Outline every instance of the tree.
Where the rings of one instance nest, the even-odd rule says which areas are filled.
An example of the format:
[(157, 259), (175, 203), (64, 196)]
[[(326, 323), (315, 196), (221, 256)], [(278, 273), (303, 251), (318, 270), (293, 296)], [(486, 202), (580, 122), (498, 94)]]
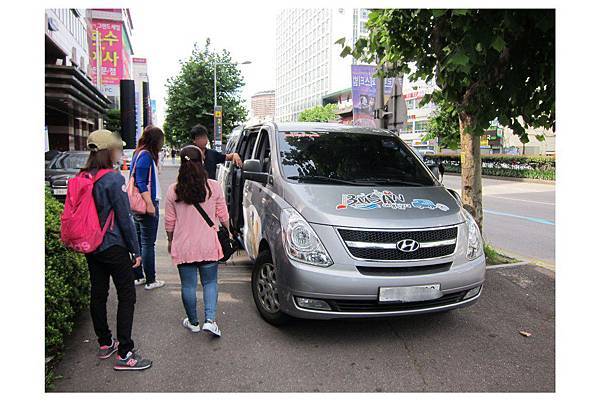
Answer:
[(480, 135), (493, 119), (498, 118), (499, 123), (510, 128), (522, 138), (526, 137), (525, 127), (541, 127), (554, 129), (555, 121), (555, 10), (495, 9), (446, 10), (426, 9), (376, 9), (371, 12), (367, 21), (368, 37), (357, 40), (353, 47), (345, 46), (341, 55), (351, 54), (357, 59), (378, 64), (378, 75), (410, 74), (414, 68), (413, 77), (436, 82), (439, 89), (424, 98), (424, 102), (432, 101), (436, 104), (447, 102), (456, 108), (460, 133), (462, 176), (462, 196), (465, 207), (474, 217), (481, 228), (483, 223), (481, 185)]
[(121, 122), (120, 109), (109, 109), (107, 113), (107, 117), (105, 121), (105, 129), (121, 134)]
[(335, 104), (329, 104), (321, 107), (320, 105), (307, 109), (303, 111), (299, 114), (298, 121), (311, 122), (328, 122), (337, 120), (337, 115), (335, 114), (336, 106)]
[(456, 107), (451, 103), (445, 100), (442, 101), (442, 102), (436, 105), (436, 109), (433, 114), (428, 123), (428, 133), (423, 137), (423, 141), (428, 141), (437, 138), (440, 148), (452, 149), (456, 149), (460, 148), (460, 138), (458, 113)]
[(163, 128), (165, 132), (166, 141), (169, 145), (178, 147), (190, 143), (189, 133), (191, 128), (199, 123), (207, 127), (211, 140), (213, 131), (213, 112), (214, 108), (213, 89), (213, 69), (214, 63), (226, 63), (217, 65), (217, 104), (223, 107), (223, 129), (224, 143), (228, 133), (237, 125), (244, 121), (248, 115), (240, 95), (240, 90), (244, 85), (240, 71), (231, 59), (230, 53), (226, 50), (218, 52), (210, 49), (210, 42), (208, 38), (203, 48), (195, 44), (190, 57), (184, 61), (180, 61), (180, 70), (177, 75), (168, 79), (167, 84), (166, 114)]

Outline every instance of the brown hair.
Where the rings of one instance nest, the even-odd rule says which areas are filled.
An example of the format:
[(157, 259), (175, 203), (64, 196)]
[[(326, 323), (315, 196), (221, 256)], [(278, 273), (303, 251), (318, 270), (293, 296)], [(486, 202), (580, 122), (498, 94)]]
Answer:
[(156, 164), (158, 164), (159, 154), (164, 143), (164, 134), (162, 130), (158, 127), (152, 125), (148, 125), (144, 130), (138, 142), (135, 152), (137, 154), (140, 150), (145, 150), (149, 151)]
[(113, 169), (113, 164), (111, 156), (111, 151), (108, 149), (101, 149), (103, 150), (91, 151), (85, 166), (80, 169), (81, 172), (90, 172), (99, 170), (104, 169)]
[(187, 204), (192, 205), (198, 203), (202, 203), (213, 195), (208, 184), (208, 176), (202, 162), (202, 154), (199, 148), (193, 145), (190, 145), (183, 148), (180, 153), (181, 159), (181, 164), (175, 189), (176, 197), (177, 202), (182, 201)]

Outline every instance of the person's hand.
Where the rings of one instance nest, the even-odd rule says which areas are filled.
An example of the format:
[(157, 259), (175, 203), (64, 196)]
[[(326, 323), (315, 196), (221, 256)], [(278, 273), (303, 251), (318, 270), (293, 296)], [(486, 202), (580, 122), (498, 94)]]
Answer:
[(233, 153), (232, 159), (236, 166), (240, 168), (241, 168), (243, 164), (241, 159), (238, 153)]
[(141, 256), (137, 256), (134, 261), (133, 268), (137, 268), (141, 266), (142, 260)]
[(151, 203), (147, 203), (146, 208), (146, 213), (149, 215), (153, 216), (157, 213), (156, 212), (154, 205)]
[(171, 249), (172, 241), (168, 241), (168, 253), (171, 254)]

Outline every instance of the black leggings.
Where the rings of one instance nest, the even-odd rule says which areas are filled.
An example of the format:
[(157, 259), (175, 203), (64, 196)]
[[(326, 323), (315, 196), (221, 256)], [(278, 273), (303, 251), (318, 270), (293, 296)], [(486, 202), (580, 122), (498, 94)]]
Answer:
[(113, 246), (105, 250), (91, 255), (86, 255), (90, 276), (91, 287), (90, 310), (93, 324), (100, 346), (112, 344), (112, 335), (107, 322), (107, 310), (106, 306), (109, 292), (109, 281), (111, 276), (116, 287), (118, 300), (117, 319), (117, 338), (119, 342), (118, 352), (121, 357), (125, 357), (135, 346), (131, 336), (134, 313), (134, 307), (136, 300), (136, 293), (131, 259), (127, 250), (120, 246)]

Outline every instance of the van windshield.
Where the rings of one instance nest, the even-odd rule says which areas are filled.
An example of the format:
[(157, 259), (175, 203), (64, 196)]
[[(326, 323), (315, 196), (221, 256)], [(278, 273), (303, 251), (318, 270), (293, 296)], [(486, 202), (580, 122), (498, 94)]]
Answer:
[(432, 186), (437, 185), (423, 166), (400, 139), (396, 137), (364, 133), (300, 131), (284, 131), (279, 133), (278, 139), (282, 171), (286, 178), (299, 181), (338, 185), (385, 185), (408, 186)]

